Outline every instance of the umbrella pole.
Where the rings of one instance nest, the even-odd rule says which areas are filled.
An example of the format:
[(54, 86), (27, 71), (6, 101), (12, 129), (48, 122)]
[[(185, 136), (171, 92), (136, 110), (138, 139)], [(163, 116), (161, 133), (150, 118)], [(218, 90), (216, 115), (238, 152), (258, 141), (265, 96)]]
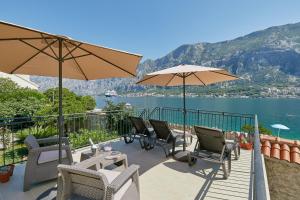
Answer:
[(60, 38), (58, 39), (59, 43), (59, 116), (58, 120), (59, 132), (59, 163), (62, 163), (62, 144), (63, 128), (63, 119), (62, 102), (62, 61), (63, 63), (62, 56), (62, 41), (64, 41)]
[(184, 136), (183, 151), (187, 150), (186, 149), (186, 139), (185, 135), (186, 127), (186, 106), (185, 91), (185, 86), (186, 88), (185, 81), (185, 74), (183, 74), (183, 116), (184, 114), (183, 119), (183, 130)]

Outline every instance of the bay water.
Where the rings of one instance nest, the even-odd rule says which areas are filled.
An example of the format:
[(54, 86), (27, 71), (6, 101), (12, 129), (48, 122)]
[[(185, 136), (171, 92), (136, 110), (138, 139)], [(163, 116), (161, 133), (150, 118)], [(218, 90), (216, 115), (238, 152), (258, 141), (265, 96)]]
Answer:
[[(300, 140), (300, 99), (267, 98), (214, 98), (192, 97), (187, 97), (186, 102), (187, 108), (205, 110), (210, 111), (229, 112), (245, 114), (257, 114), (260, 125), (261, 124), (272, 131), (273, 135), (277, 135), (277, 130), (272, 128), (271, 125), (278, 123), (288, 126), (291, 130), (280, 132), (280, 137), (290, 139), (296, 139)], [(97, 96), (96, 99), (98, 109), (105, 106), (107, 100), (111, 100), (116, 103), (123, 102), (129, 103), (133, 106), (140, 108), (169, 107), (182, 108), (182, 97), (157, 97), (153, 96), (137, 97), (117, 97), (109, 98)]]

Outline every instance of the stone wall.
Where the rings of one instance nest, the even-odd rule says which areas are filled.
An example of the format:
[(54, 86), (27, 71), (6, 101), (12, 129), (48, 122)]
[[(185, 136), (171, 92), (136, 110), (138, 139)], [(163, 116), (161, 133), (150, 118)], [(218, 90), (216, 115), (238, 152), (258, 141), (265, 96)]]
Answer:
[(299, 200), (300, 198), (300, 165), (295, 163), (290, 163), (286, 161), (280, 160), (273, 158), (265, 157), (265, 162), (267, 175), (271, 200)]

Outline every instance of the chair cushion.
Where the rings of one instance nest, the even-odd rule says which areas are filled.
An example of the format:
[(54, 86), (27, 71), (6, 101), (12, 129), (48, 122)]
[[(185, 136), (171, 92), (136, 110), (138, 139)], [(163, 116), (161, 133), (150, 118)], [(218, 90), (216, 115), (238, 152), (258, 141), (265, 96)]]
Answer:
[[(105, 175), (107, 179), (109, 184), (119, 175), (122, 173), (118, 171), (117, 171), (102, 169), (101, 169), (97, 171)], [(121, 200), (123, 196), (126, 192), (130, 186), (132, 182), (132, 181), (130, 178), (120, 189), (116, 194), (115, 192), (114, 199), (115, 200)]]
[(29, 150), (30, 149), (38, 148), (40, 147), (38, 143), (36, 138), (32, 135), (28, 135), (24, 141), (24, 142)]
[[(55, 161), (59, 159), (59, 151), (57, 150), (51, 150), (53, 151), (49, 151), (41, 152), (41, 153), (38, 159), (38, 164), (41, 164), (49, 162)], [(66, 158), (67, 156), (67, 155), (65, 150), (62, 150), (62, 158)]]

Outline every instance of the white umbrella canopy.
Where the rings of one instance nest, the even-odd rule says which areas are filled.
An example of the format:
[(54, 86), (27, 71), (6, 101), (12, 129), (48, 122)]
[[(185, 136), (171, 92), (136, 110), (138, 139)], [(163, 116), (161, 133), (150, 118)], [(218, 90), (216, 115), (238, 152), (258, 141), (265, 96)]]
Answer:
[(90, 80), (106, 78), (121, 77), (134, 77), (136, 74), (136, 68), (142, 57), (141, 55), (133, 54), (126, 52), (95, 45), (80, 41), (74, 40), (68, 37), (64, 36), (47, 33), (9, 23), (0, 21), (0, 71), (10, 74), (22, 74), (59, 77), (59, 118), (58, 122), (59, 132), (59, 161), (61, 164), (61, 145), (63, 133), (63, 119), (62, 96), (62, 78), (78, 79), (83, 80)]
[(185, 79), (185, 85), (207, 85), (220, 82), (234, 80), (239, 78), (235, 76), (223, 69), (218, 68), (208, 67), (193, 65), (179, 65), (174, 67), (173, 67), (162, 70), (147, 74), (143, 79), (138, 82), (138, 84), (148, 85), (171, 86), (177, 86), (183, 84), (183, 79)]
[(291, 129), (286, 126), (282, 124), (274, 124), (270, 126), (273, 128), (278, 129), (277, 136), (278, 138), (280, 134), (280, 130), (289, 130)]
[(184, 136), (183, 149), (183, 153), (178, 152), (178, 156), (177, 160), (186, 161), (187, 157), (186, 147), (185, 133), (186, 117), (186, 108), (185, 93), (185, 89), (186, 85), (197, 85), (204, 86), (215, 83), (234, 80), (239, 78), (235, 76), (223, 69), (218, 68), (208, 67), (193, 65), (187, 65), (184, 64), (147, 74), (144, 78), (137, 82), (137, 84), (149, 85), (168, 86), (176, 86), (183, 85), (183, 128)]
[(290, 129), (286, 126), (281, 124), (274, 124), (270, 126), (277, 129), (285, 130), (289, 130)]

